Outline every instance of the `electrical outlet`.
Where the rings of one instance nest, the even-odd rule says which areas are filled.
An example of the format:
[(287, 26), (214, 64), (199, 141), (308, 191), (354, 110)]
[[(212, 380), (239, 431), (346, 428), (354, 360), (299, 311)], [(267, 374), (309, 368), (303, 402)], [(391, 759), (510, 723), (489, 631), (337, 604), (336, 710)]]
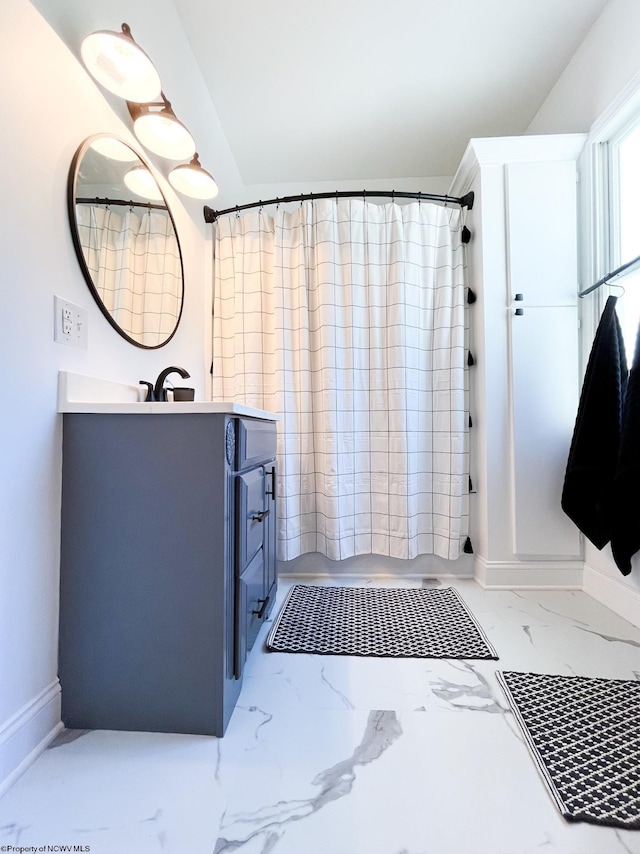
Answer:
[(88, 349), (88, 323), (87, 310), (59, 297), (54, 295), (54, 338), (56, 342), (84, 349)]

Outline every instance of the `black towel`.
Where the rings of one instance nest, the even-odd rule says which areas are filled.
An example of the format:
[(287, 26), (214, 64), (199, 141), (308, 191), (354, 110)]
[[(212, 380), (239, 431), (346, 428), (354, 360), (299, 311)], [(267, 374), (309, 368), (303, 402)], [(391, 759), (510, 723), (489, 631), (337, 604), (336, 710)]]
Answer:
[(636, 341), (633, 363), (625, 396), (620, 450), (616, 474), (613, 486), (611, 536), (611, 544), (614, 561), (624, 576), (631, 572), (631, 558), (640, 548), (640, 329)]
[(609, 296), (597, 329), (585, 376), (566, 470), (561, 503), (564, 511), (584, 534), (599, 550), (611, 540), (611, 514), (610, 505), (621, 440), (622, 412), (628, 376), (627, 365), (622, 334), (615, 310), (616, 297)]

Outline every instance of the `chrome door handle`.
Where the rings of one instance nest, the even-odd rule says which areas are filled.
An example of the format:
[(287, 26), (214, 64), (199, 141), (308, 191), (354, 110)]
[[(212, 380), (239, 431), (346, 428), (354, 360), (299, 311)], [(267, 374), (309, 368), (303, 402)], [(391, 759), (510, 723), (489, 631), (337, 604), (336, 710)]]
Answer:
[(270, 514), (270, 509), (264, 511), (260, 511), (253, 513), (251, 517), (252, 521), (257, 521), (261, 522)]

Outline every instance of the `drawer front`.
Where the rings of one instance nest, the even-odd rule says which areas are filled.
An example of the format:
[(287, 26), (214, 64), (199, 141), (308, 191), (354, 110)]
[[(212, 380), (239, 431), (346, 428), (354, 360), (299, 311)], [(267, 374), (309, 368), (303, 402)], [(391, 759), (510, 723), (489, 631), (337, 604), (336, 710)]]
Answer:
[(259, 466), (243, 474), (236, 476), (238, 536), (238, 561), (235, 569), (239, 575), (243, 572), (257, 551), (263, 546), (266, 526), (270, 514), (269, 509), (266, 505), (265, 484), (265, 471), (263, 467)]
[(238, 418), (237, 464), (238, 470), (274, 459), (276, 454), (276, 448), (277, 430), (275, 422), (252, 419)]
[(254, 643), (263, 620), (264, 610), (264, 553), (261, 548), (254, 557), (244, 572), (236, 580), (236, 605), (237, 609), (236, 628), (235, 663), (236, 677), (240, 678), (246, 658)]

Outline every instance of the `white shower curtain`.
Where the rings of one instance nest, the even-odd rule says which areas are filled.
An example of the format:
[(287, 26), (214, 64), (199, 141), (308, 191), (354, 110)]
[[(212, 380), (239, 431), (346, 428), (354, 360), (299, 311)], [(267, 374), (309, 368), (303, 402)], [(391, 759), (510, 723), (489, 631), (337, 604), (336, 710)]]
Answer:
[(126, 208), (113, 209), (95, 204), (77, 204), (76, 209), (78, 232), (84, 255), (93, 283), (108, 312), (123, 330), (141, 344), (152, 347), (162, 344), (174, 330), (180, 313), (182, 296), (182, 273), (179, 250), (172, 221), (166, 212), (151, 210), (140, 212)]
[(314, 550), (336, 560), (369, 553), (404, 559), (427, 553), (455, 560), (462, 550), (468, 527), (468, 425), (466, 380), (464, 267), (461, 210), (423, 203), (378, 205), (355, 199), (304, 202), (292, 214), (278, 208), (274, 217), (263, 211), (221, 218), (216, 223), (213, 380), (214, 398), (239, 401), (280, 414), (278, 449), (279, 485), (278, 557), (285, 561)]

